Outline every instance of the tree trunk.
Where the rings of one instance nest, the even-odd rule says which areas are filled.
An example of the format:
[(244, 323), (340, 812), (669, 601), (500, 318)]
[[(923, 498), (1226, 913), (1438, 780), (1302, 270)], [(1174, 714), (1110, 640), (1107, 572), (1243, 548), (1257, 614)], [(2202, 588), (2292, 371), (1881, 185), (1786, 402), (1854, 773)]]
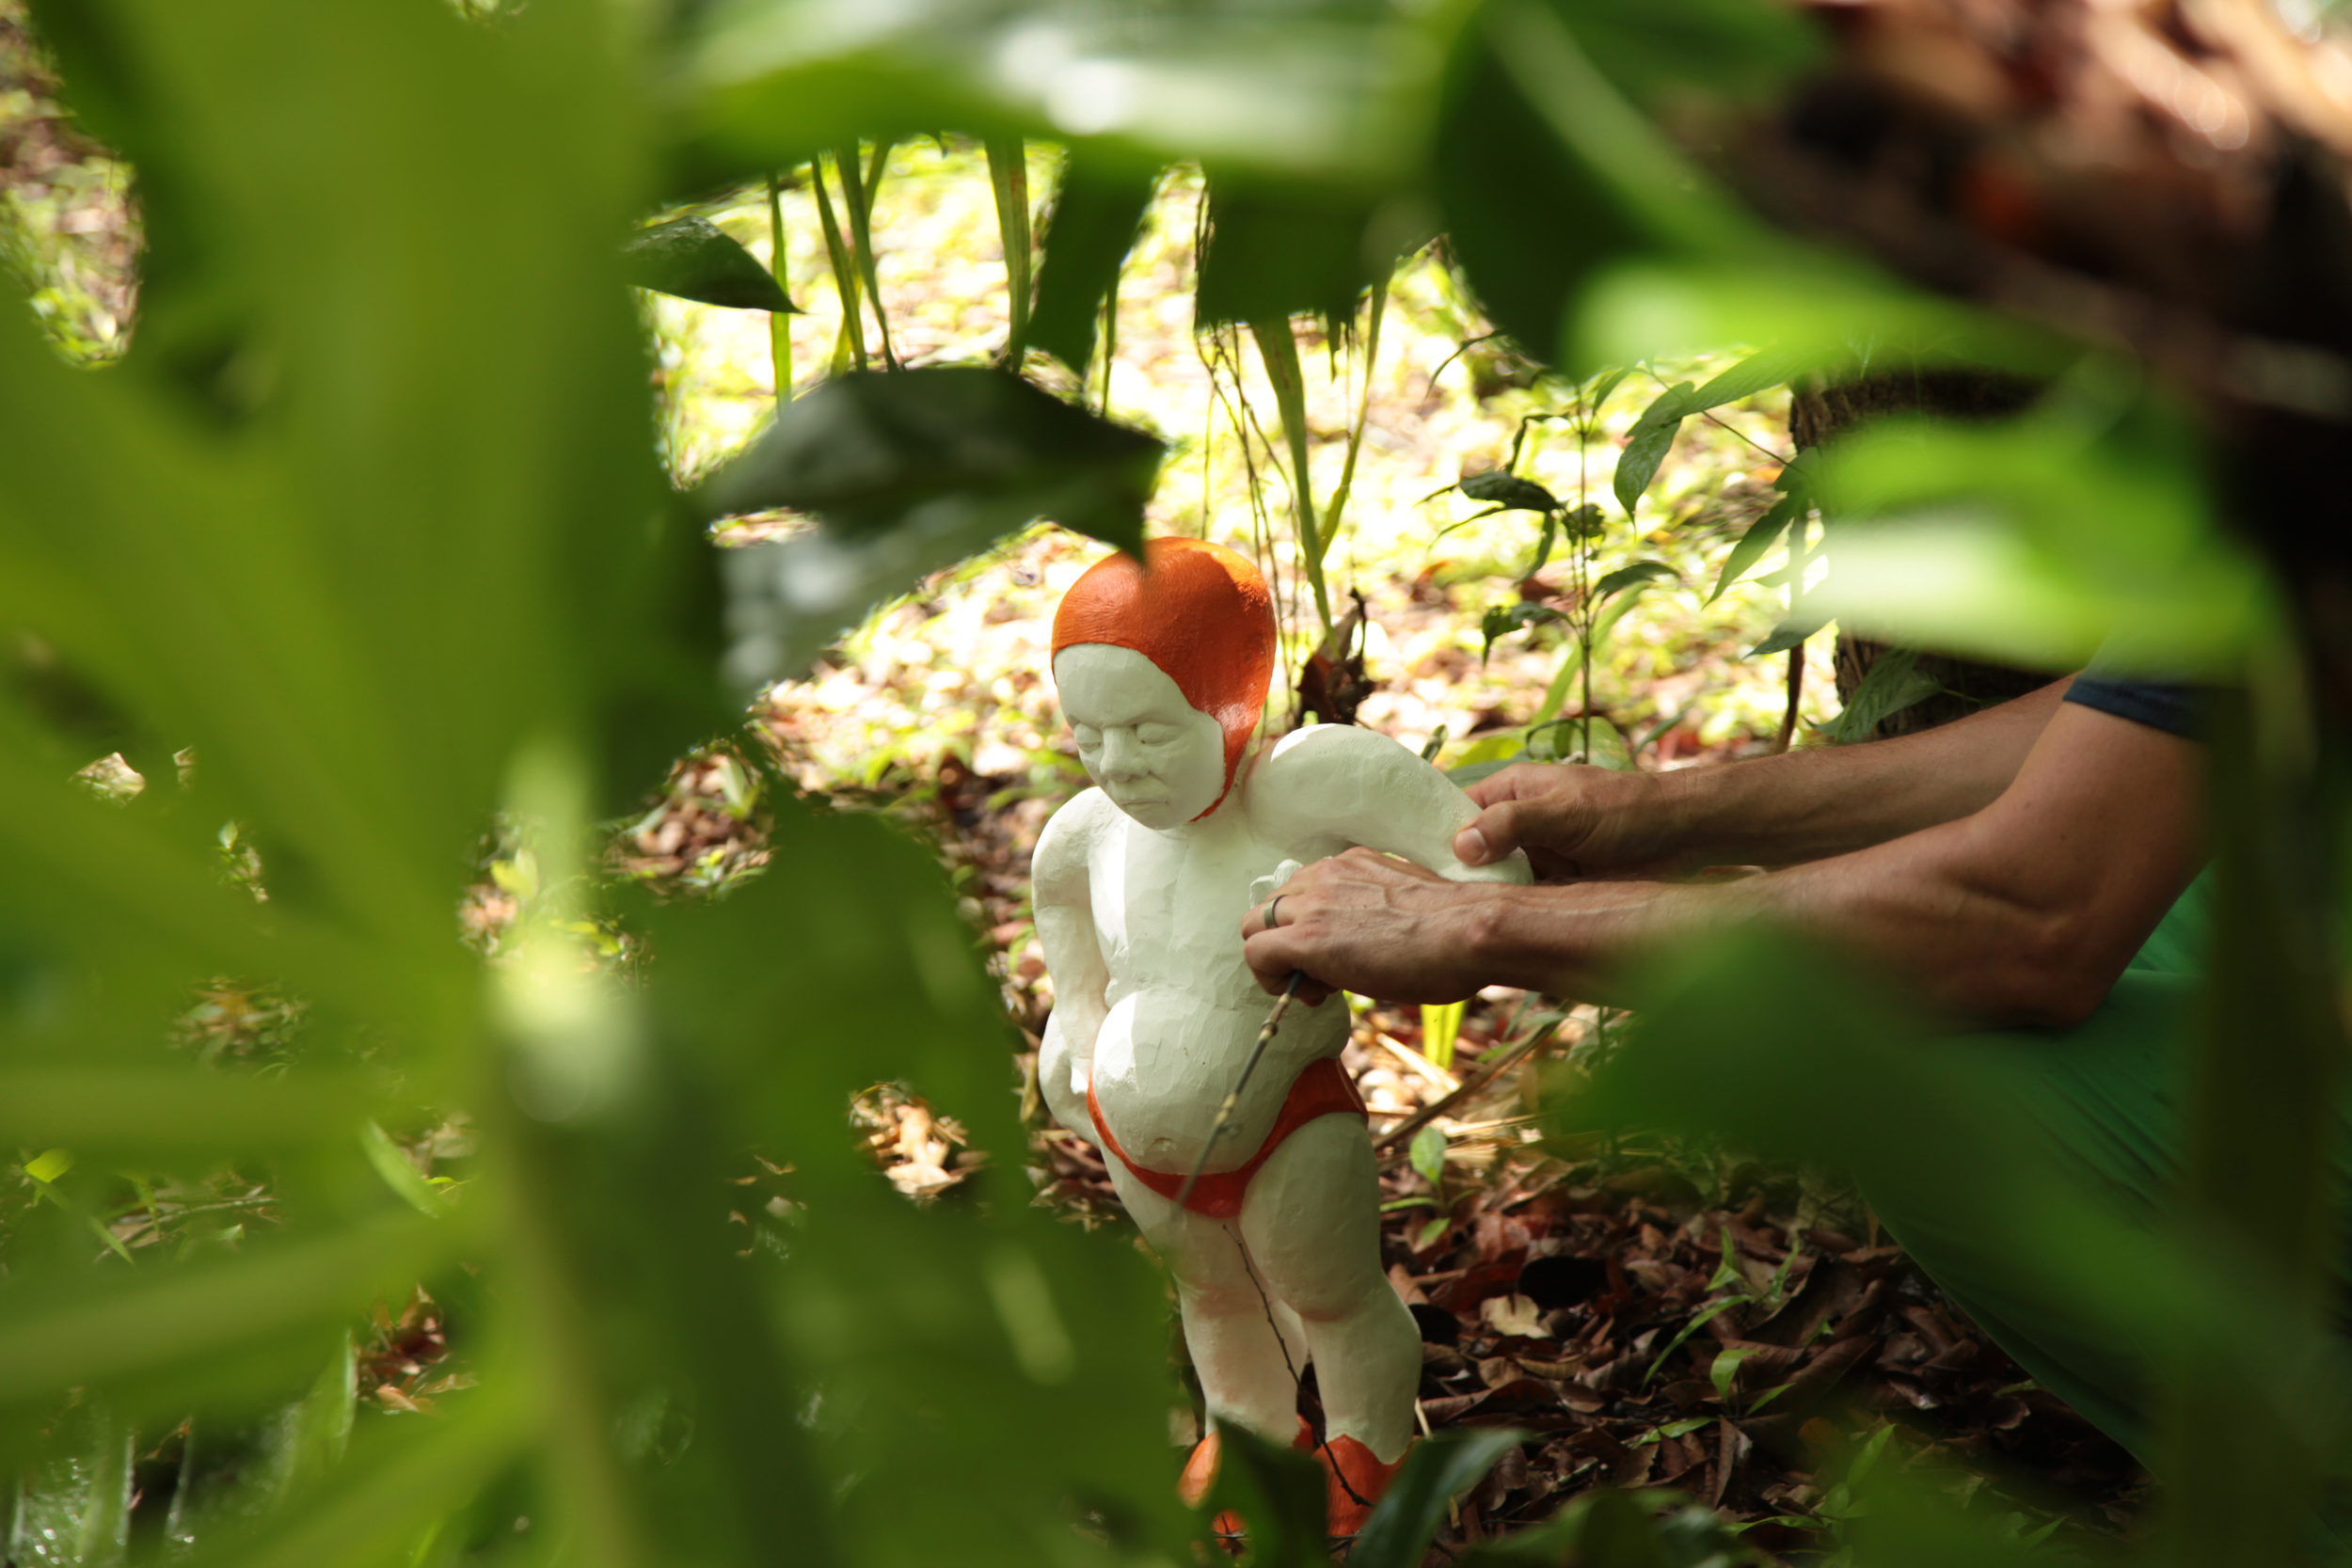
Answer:
[[(1800, 450), (1826, 445), (1855, 426), (1890, 414), (1923, 414), (1932, 419), (1978, 420), (2009, 417), (2024, 409), (2040, 391), (2036, 384), (1994, 372), (1913, 366), (1820, 386), (1800, 383), (1792, 391), (1788, 429)], [(2051, 674), (1928, 652), (1921, 655), (1915, 668), (1935, 679), (1944, 689), (1883, 719), (1868, 738), (1885, 738), (1932, 728), (2036, 689), (2052, 679)], [(1857, 687), (1889, 645), (1839, 631), (1835, 657), (1836, 686), (1841, 703), (1850, 703)]]

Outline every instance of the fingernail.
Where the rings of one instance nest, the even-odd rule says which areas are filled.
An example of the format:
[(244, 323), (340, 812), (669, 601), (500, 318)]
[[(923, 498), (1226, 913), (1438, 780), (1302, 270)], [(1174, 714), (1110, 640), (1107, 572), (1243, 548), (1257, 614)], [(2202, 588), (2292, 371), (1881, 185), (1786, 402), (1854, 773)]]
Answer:
[(1454, 847), (1457, 858), (1467, 864), (1483, 864), (1489, 859), (1489, 849), (1482, 832), (1473, 825), (1462, 831), (1457, 836)]

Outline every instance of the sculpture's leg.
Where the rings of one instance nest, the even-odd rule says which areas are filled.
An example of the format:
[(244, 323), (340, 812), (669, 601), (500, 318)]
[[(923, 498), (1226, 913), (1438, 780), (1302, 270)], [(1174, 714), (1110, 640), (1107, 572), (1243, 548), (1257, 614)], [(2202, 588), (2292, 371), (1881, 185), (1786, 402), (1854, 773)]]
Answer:
[(1240, 1220), (1241, 1234), (1266, 1287), (1299, 1314), (1312, 1353), (1329, 1442), (1351, 1436), (1383, 1465), (1398, 1461), (1411, 1438), (1422, 1360), (1419, 1329), (1380, 1267), (1378, 1237), (1378, 1186), (1375, 1158), (1360, 1117), (1334, 1114), (1308, 1123), (1284, 1141), (1251, 1180)]
[[(1306, 1344), (1297, 1338), (1297, 1320), (1254, 1281), (1242, 1249), (1239, 1222), (1215, 1220), (1184, 1209), (1138, 1182), (1114, 1160), (1110, 1175), (1121, 1199), (1152, 1246), (1175, 1276), (1185, 1338), (1213, 1421), (1236, 1421), (1276, 1444), (1289, 1445), (1298, 1427), (1295, 1382), (1291, 1368), (1305, 1370)], [(1269, 1304), (1274, 1321), (1289, 1331), (1292, 1342), (1286, 1347), (1269, 1319)]]

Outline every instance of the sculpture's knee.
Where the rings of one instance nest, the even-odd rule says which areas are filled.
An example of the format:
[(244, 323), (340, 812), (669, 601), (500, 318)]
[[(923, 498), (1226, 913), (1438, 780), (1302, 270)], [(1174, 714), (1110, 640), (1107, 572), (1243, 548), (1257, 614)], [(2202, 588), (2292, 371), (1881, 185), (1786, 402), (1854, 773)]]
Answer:
[(1180, 1276), (1177, 1281), (1180, 1302), (1185, 1312), (1222, 1317), (1245, 1313), (1261, 1314), (1266, 1310), (1266, 1300), (1246, 1280), (1213, 1279), (1204, 1281), (1190, 1281)]

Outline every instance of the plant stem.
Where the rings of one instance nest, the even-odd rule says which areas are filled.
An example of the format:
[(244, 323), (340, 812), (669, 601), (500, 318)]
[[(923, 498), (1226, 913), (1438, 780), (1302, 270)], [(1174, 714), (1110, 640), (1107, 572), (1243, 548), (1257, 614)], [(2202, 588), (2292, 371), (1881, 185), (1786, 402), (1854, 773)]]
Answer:
[[(1773, 754), (1784, 753), (1791, 744), (1801, 701), (1806, 643), (1803, 640), (1789, 649), (1785, 712), (1772, 750)], [(1802, 601), (1808, 551), (1808, 519), (1801, 515), (1791, 521), (1789, 539), (1789, 619), (1794, 622)]]
[(1009, 323), (1005, 362), (1016, 369), (1022, 364), (1032, 298), (1033, 243), (1024, 139), (1017, 136), (988, 138), (985, 147), (994, 195), (1007, 274)]
[(1388, 279), (1384, 277), (1372, 286), (1362, 369), (1363, 381), (1356, 418), (1350, 433), (1340, 481), (1325, 513), (1322, 528), (1326, 536), (1335, 540), (1352, 493), (1352, 483), (1369, 415), (1374, 370), (1376, 362), (1388, 293)]
[[(849, 345), (856, 370), (866, 370), (867, 362), (860, 307), (861, 291), (858, 275), (834, 215), (824, 177), (822, 158), (811, 158), (811, 179), (841, 311), (841, 337)], [(836, 346), (836, 370), (840, 356)]]
[(892, 344), (886, 313), (880, 293), (871, 232), (871, 215), (882, 166), (890, 143), (878, 140), (869, 174), (860, 172), (858, 147), (852, 144), (836, 150), (835, 160), (849, 211), (854, 257), (875, 316), (884, 364), (894, 371), (899, 368)]
[[(771, 312), (770, 330), (775, 397), (779, 415), (793, 394), (792, 349), (788, 313), (780, 311)], [(787, 291), (787, 262), (781, 203), (781, 183), (773, 172), (766, 178), (771, 245), (771, 272), (781, 291)]]
[(1294, 508), (1302, 565), (1309, 578), (1322, 627), (1327, 638), (1334, 626), (1325, 581), (1323, 557), (1326, 541), (1317, 524), (1309, 469), (1309, 443), (1304, 399), (1303, 372), (1288, 317), (1251, 321), (1249, 327), (1276, 395), (1290, 452)]

